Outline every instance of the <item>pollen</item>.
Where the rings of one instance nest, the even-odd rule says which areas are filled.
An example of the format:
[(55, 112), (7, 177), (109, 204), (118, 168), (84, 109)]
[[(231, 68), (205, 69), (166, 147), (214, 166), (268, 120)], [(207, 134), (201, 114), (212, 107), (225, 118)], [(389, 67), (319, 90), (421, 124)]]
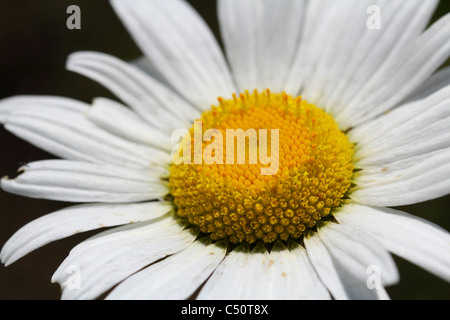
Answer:
[[(227, 100), (219, 97), (218, 104), (202, 115), (179, 146), (177, 155), (186, 161), (171, 165), (169, 179), (170, 192), (176, 207), (176, 214), (208, 235), (213, 241), (226, 240), (233, 244), (263, 242), (267, 244), (277, 241), (298, 240), (313, 230), (319, 221), (330, 217), (335, 209), (340, 207), (350, 188), (353, 175), (353, 145), (331, 116), (321, 109), (299, 97), (293, 97), (285, 93), (275, 94), (269, 90), (262, 92), (247, 92)], [(238, 131), (246, 133), (243, 145), (230, 147), (229, 141), (237, 142), (237, 138), (229, 139), (229, 133)], [(214, 138), (196, 141), (212, 129), (215, 133)], [(267, 168), (275, 168), (271, 174), (262, 174)], [(211, 155), (215, 161), (208, 161), (205, 152)], [(268, 133), (264, 135), (258, 134), (264, 130)], [(279, 134), (274, 140), (274, 133)]]

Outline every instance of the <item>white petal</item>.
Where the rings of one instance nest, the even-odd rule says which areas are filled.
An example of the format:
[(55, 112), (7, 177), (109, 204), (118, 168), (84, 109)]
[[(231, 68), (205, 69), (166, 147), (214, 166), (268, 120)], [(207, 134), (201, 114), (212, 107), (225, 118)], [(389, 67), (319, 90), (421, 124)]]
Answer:
[(123, 101), (131, 107), (144, 119), (155, 127), (168, 132), (174, 129), (188, 127), (201, 113), (170, 90), (137, 68), (115, 57), (101, 53), (93, 52), (77, 52), (69, 56), (67, 63), (67, 68), (72, 71), (82, 74), (89, 77), (107, 87)]
[(382, 287), (377, 289), (376, 288), (376, 292), (378, 296), (378, 300), (390, 300), (390, 298), (386, 290), (384, 290), (386, 289)]
[(320, 278), (327, 288), (331, 293), (335, 299), (340, 300), (345, 300), (349, 299), (341, 280), (338, 274), (334, 265), (331, 257), (325, 246), (318, 236), (313, 236), (304, 239), (304, 243), (307, 251), (308, 256), (312, 264)]
[(200, 241), (195, 241), (190, 247), (157, 263), (134, 275), (123, 282), (108, 295), (107, 299), (112, 300), (143, 300), (147, 299), (166, 300), (179, 300), (188, 298), (201, 286), (217, 267), (223, 259), (226, 253), (226, 247), (214, 244), (206, 245)]
[(145, 170), (136, 170), (112, 166), (92, 164), (65, 160), (52, 160), (31, 163), (21, 168), (22, 173), (13, 180), (6, 178), (1, 179), (1, 187), (5, 191), (30, 197), (70, 202), (95, 202), (118, 203), (147, 201), (159, 198), (167, 194), (168, 190), (166, 185), (161, 179), (160, 172), (153, 172), (149, 169)]
[(307, 256), (306, 252), (302, 247), (298, 246), (289, 251), (285, 248), (274, 250), (269, 254), (266, 250), (260, 251), (258, 247), (251, 253), (245, 248), (233, 250), (220, 265), (205, 285), (197, 299), (203, 299), (260, 300), (270, 300), (325, 299), (330, 299), (330, 295), (319, 279)]
[(405, 101), (410, 102), (423, 99), (437, 92), (446, 87), (450, 86), (450, 66), (442, 69), (437, 72), (432, 76), (423, 84), (410, 95)]
[(176, 90), (197, 107), (205, 110), (215, 103), (218, 96), (228, 96), (235, 91), (228, 68), (222, 53), (212, 33), (201, 18), (185, 1), (177, 0), (153, 1), (131, 0), (112, 0), (112, 4), (116, 12), (130, 32), (144, 53), (158, 71), (160, 76), (164, 77)]
[(318, 55), (315, 49), (324, 44), (316, 41), (317, 39), (321, 38), (325, 31), (328, 27), (329, 23), (328, 19), (333, 11), (333, 6), (337, 3), (334, 1), (319, 0), (317, 1), (309, 1), (306, 6), (306, 8), (299, 47), (294, 57), (291, 70), (286, 81), (285, 87), (285, 91), (292, 95), (298, 95), (306, 80), (315, 66)]
[(359, 159), (358, 165), (362, 167), (384, 164), (414, 156), (429, 153), (444, 148), (450, 147), (450, 140), (448, 137), (448, 122), (450, 118), (450, 86), (447, 86), (435, 93), (425, 99), (419, 100), (409, 103), (397, 108), (390, 112), (349, 132), (350, 138), (354, 141), (358, 141), (357, 151), (355, 156)]
[[(334, 114), (346, 108), (353, 97), (358, 96), (360, 88), (374, 75), (388, 57), (395, 54), (419, 34), (427, 24), (438, 2), (437, 0), (427, 1), (414, 0), (410, 1), (397, 0), (391, 1), (367, 1), (355, 0), (340, 2), (329, 0), (316, 0), (308, 3), (306, 16), (300, 48), (295, 58), (290, 77), (286, 84), (286, 91), (292, 94), (298, 94), (302, 86), (306, 87), (302, 94), (307, 99), (315, 103), (320, 103), (321, 107)], [(376, 5), (381, 9), (382, 17), (382, 30), (370, 30), (367, 26), (367, 22), (371, 15), (366, 11), (371, 5)], [(346, 128), (349, 124), (343, 118), (342, 126)]]
[[(57, 282), (61, 285), (63, 290), (62, 299), (94, 299), (108, 290), (129, 276), (158, 260), (185, 249), (195, 240), (195, 236), (188, 231), (183, 230), (170, 215), (155, 221), (124, 226), (104, 232), (83, 242), (74, 248), (52, 277), (52, 282)], [(73, 280), (78, 275), (78, 283)]]
[(283, 85), (290, 70), (292, 59), (298, 47), (304, 10), (304, 1), (278, 0), (269, 0), (265, 1), (257, 0), (238, 1), (230, 0), (220, 0), (218, 4), (219, 20), (226, 51), (239, 87), (242, 92), (247, 89), (251, 91), (252, 89), (264, 90), (268, 88), (275, 92), (280, 92), (284, 89)]
[[(321, 279), (336, 300), (377, 300), (381, 299), (385, 300), (389, 298), (385, 290), (380, 284), (376, 286), (369, 288), (368, 284), (344, 268), (338, 263), (335, 264), (332, 257), (324, 244), (317, 235), (312, 235), (311, 237), (303, 239), (307, 250), (307, 252), (310, 260)], [(367, 274), (368, 281), (371, 274)]]
[(450, 282), (450, 234), (445, 230), (425, 220), (413, 216), (403, 212), (387, 208), (369, 207), (356, 204), (348, 204), (344, 212), (336, 214), (337, 219), (342, 223), (363, 230), (372, 236), (389, 251), (417, 265), (449, 282)]
[(351, 275), (355, 282), (366, 284), (368, 277), (368, 270), (372, 267), (376, 267), (380, 269), (381, 273), (381, 285), (388, 285), (396, 284), (399, 279), (398, 271), (390, 254), (370, 236), (346, 225), (333, 223), (329, 223), (320, 227), (318, 235), (329, 251), (333, 259), (335, 266), (341, 271), (346, 270), (349, 276)]
[(4, 246), (0, 255), (2, 261), (6, 266), (11, 264), (31, 252), (51, 242), (65, 238), (79, 233), (102, 228), (115, 226), (154, 219), (166, 214), (173, 209), (169, 203), (159, 202), (148, 202), (150, 203), (109, 205), (102, 204), (84, 205), (69, 207), (44, 216), (33, 221), (24, 226), (12, 236)]
[(38, 109), (43, 111), (46, 110), (50, 113), (54, 110), (66, 111), (70, 113), (81, 113), (87, 111), (88, 105), (79, 101), (67, 98), (48, 96), (17, 96), (10, 98), (4, 99), (0, 101), (0, 123), (5, 124), (8, 115), (24, 108), (28, 110)]
[[(385, 300), (389, 299), (385, 290), (383, 286), (378, 283), (378, 274), (380, 270), (376, 266), (372, 267), (375, 269), (368, 268), (366, 275), (366, 279), (362, 279), (356, 275), (353, 271), (348, 269), (343, 265), (339, 263), (335, 263), (335, 267), (338, 274), (344, 287), (346, 294), (349, 300)], [(373, 283), (372, 276), (377, 282)]]
[(450, 148), (446, 148), (431, 152), (418, 155), (403, 159), (397, 160), (392, 162), (373, 164), (361, 166), (362, 170), (355, 174), (354, 180), (357, 185), (361, 185), (370, 186), (370, 184), (383, 182), (383, 180), (388, 181), (397, 178), (397, 180), (410, 170), (415, 166), (419, 165), (423, 162), (433, 158), (439, 158), (450, 152)]
[(364, 171), (362, 171), (362, 179), (355, 178), (355, 182), (358, 186), (352, 192), (350, 196), (353, 200), (363, 204), (375, 206), (397, 206), (413, 204), (441, 197), (450, 193), (450, 149), (446, 149), (442, 151), (430, 154), (419, 162), (406, 168), (390, 172), (389, 165), (382, 170), (380, 166), (380, 174), (368, 174), (364, 177)]
[(347, 105), (344, 112), (342, 112), (335, 117), (338, 122), (346, 121), (350, 126), (356, 126), (379, 115), (393, 107), (404, 99), (416, 89), (442, 65), (450, 54), (450, 43), (449, 39), (450, 21), (450, 14), (440, 19), (421, 35), (412, 41), (390, 59), (386, 61), (382, 67), (378, 69), (374, 76), (364, 84), (364, 85)]
[[(332, 95), (328, 98), (327, 104), (333, 104), (334, 101), (339, 100), (340, 108), (344, 109), (348, 104), (351, 99), (358, 95), (361, 89), (370, 78), (376, 74), (389, 58), (393, 57), (422, 32), (432, 15), (437, 5), (438, 1), (422, 1), (418, 0), (408, 1), (396, 0), (398, 1), (380, 1), (372, 2), (369, 4), (379, 6), (382, 14), (382, 25), (380, 30), (370, 30), (367, 28), (364, 36), (354, 51), (352, 58), (348, 59), (349, 66), (339, 80)], [(368, 14), (365, 18), (369, 18)]]
[[(332, 298), (316, 272), (309, 258), (306, 250), (300, 246), (296, 246), (288, 252), (285, 250), (278, 252), (278, 254), (273, 257), (281, 266), (278, 272), (286, 267), (286, 278), (287, 283), (279, 286), (275, 285), (278, 292), (277, 296), (285, 294), (286, 299), (324, 300), (328, 300)], [(284, 294), (284, 286), (288, 292)], [(285, 264), (291, 265), (287, 268)]]
[[(313, 11), (317, 10), (317, 6), (323, 6), (324, 13), (321, 13), (320, 24), (313, 32), (317, 32), (314, 39), (310, 40), (309, 47), (301, 49), (307, 52), (307, 56), (312, 60), (300, 62), (310, 65), (304, 67), (308, 75), (302, 94), (306, 98), (318, 105), (325, 105), (324, 100), (340, 82), (346, 67), (350, 62), (356, 61), (348, 58), (357, 51), (357, 47), (367, 34), (366, 22), (368, 17), (366, 13), (367, 9), (374, 1), (364, 0), (351, 0), (332, 4), (331, 1), (322, 1), (322, 4), (316, 4)], [(388, 10), (384, 10), (385, 16), (389, 17)], [(315, 48), (321, 50), (314, 52), (309, 50)], [(306, 40), (312, 35), (305, 35)], [(307, 23), (318, 23), (316, 22), (311, 22), (307, 20)]]
[(68, 99), (55, 97), (30, 97), (15, 97), (3, 100), (0, 104), (0, 118), (6, 129), (42, 149), (62, 158), (100, 163), (106, 163), (129, 167), (147, 167), (155, 164), (160, 165), (170, 163), (170, 154), (148, 146), (133, 143), (103, 130), (96, 126), (86, 118), (85, 114), (88, 110), (88, 105)]
[(140, 144), (144, 144), (164, 150), (168, 151), (172, 151), (170, 136), (151, 127), (140, 119), (136, 114), (124, 106), (114, 101), (102, 98), (96, 98), (93, 103), (87, 114), (88, 119), (107, 131), (115, 134), (118, 136), (130, 141)]
[(157, 69), (152, 65), (150, 60), (146, 57), (145, 56), (141, 56), (141, 57), (128, 62), (135, 66), (139, 69), (144, 72), (151, 77), (155, 79), (162, 84), (169, 88), (172, 87), (166, 81), (159, 73)]

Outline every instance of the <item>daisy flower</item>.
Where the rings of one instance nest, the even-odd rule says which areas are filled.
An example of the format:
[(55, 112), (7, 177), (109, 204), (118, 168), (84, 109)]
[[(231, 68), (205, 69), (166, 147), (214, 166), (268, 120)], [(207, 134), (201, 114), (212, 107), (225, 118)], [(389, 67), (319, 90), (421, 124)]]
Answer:
[[(82, 232), (107, 228), (76, 246), (51, 278), (62, 286), (62, 299), (94, 299), (105, 294), (107, 299), (187, 299), (194, 295), (199, 299), (388, 299), (385, 287), (399, 282), (399, 275), (391, 253), (417, 265), (444, 280), (450, 281), (450, 235), (445, 229), (393, 208), (447, 196), (450, 190), (450, 69), (437, 70), (450, 55), (450, 14), (427, 27), (439, 1), (303, 0), (218, 0), (218, 15), (224, 52), (201, 17), (183, 0), (112, 0), (111, 4), (145, 56), (136, 63), (128, 63), (107, 54), (94, 52), (75, 52), (68, 58), (67, 69), (89, 77), (112, 91), (121, 102), (99, 97), (90, 105), (63, 97), (20, 96), (4, 99), (0, 104), (0, 121), (7, 130), (59, 158), (22, 165), (16, 178), (2, 178), (1, 187), (4, 191), (33, 198), (79, 203), (30, 222), (10, 238), (1, 251), (1, 261), (7, 266), (34, 250), (49, 243)], [(241, 148), (219, 143), (219, 136), (240, 130), (260, 145)], [(259, 158), (253, 159), (251, 150), (258, 152)]]

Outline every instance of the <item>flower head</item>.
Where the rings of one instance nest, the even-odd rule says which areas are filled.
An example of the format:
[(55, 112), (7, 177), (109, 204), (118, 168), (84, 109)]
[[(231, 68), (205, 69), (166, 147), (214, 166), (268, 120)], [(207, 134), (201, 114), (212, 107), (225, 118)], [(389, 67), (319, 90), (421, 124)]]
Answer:
[[(450, 278), (450, 233), (428, 222), (389, 207), (413, 204), (450, 194), (449, 146), (450, 74), (448, 68), (435, 72), (450, 55), (450, 14), (426, 28), (438, 1), (368, 1), (218, 0), (218, 14), (226, 58), (210, 30), (196, 12), (183, 0), (112, 0), (111, 4), (145, 55), (139, 67), (103, 53), (77, 52), (68, 57), (67, 68), (96, 80), (115, 93), (124, 104), (100, 97), (90, 105), (61, 97), (14, 97), (0, 101), (0, 121), (9, 131), (62, 159), (33, 162), (22, 167), (16, 179), (2, 178), (1, 187), (5, 191), (26, 196), (81, 204), (43, 216), (20, 229), (3, 247), (0, 258), (6, 266), (45, 244), (81, 232), (112, 227), (77, 245), (52, 277), (63, 287), (63, 299), (94, 299), (112, 289), (107, 299), (186, 299), (198, 292), (198, 299), (369, 299), (388, 298), (384, 288), (400, 281), (391, 253), (406, 259), (449, 282)], [(383, 12), (382, 29), (379, 22), (369, 25), (368, 15), (375, 6)], [(174, 145), (173, 132), (178, 130), (182, 133)], [(81, 281), (68, 269), (83, 276)]]

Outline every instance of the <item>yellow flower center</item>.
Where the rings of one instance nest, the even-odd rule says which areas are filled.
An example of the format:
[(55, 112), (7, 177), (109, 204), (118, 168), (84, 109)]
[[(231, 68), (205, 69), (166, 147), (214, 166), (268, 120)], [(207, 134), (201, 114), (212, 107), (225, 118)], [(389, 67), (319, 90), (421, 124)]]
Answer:
[[(169, 185), (176, 207), (176, 214), (198, 228), (204, 233), (209, 234), (212, 240), (227, 240), (233, 244), (254, 243), (261, 239), (264, 243), (271, 243), (277, 240), (299, 239), (315, 227), (318, 221), (327, 217), (341, 204), (350, 187), (353, 174), (353, 146), (329, 114), (299, 97), (294, 98), (286, 94), (273, 94), (268, 91), (241, 94), (230, 100), (219, 99), (219, 105), (202, 114), (202, 118), (192, 128), (181, 144), (177, 155), (185, 162), (170, 167)], [(240, 139), (236, 133), (244, 133), (244, 139)]]

